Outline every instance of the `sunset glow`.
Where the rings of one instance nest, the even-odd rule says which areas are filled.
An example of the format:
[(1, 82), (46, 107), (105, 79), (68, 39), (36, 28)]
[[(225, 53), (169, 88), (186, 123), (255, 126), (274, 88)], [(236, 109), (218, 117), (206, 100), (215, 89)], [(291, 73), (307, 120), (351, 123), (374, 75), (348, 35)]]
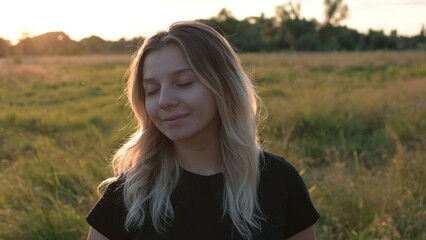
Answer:
[[(236, 18), (242, 19), (248, 16), (258, 16), (263, 12), (267, 17), (274, 16), (275, 7), (288, 1), (270, 0), (163, 0), (151, 1), (146, 5), (140, 0), (105, 1), (95, 0), (87, 1), (83, 0), (67, 1), (42, 0), (38, 1), (20, 0), (10, 0), (6, 3), (2, 3), (5, 7), (0, 15), (0, 37), (16, 43), (24, 36), (33, 36), (53, 31), (63, 31), (73, 39), (77, 40), (94, 35), (111, 40), (116, 40), (122, 37), (129, 38), (137, 36), (146, 36), (165, 28), (175, 21), (183, 20), (206, 19), (216, 15), (223, 8), (230, 9)], [(374, 1), (364, 0), (346, 0), (350, 10), (350, 17), (343, 24), (362, 32), (368, 31), (368, 29), (383, 30), (388, 33), (395, 28), (400, 35), (410, 36), (419, 34), (422, 24), (426, 24), (426, 1), (418, 0), (378, 0)], [(301, 0), (302, 16), (309, 19), (314, 18), (322, 22), (323, 16), (323, 0)]]

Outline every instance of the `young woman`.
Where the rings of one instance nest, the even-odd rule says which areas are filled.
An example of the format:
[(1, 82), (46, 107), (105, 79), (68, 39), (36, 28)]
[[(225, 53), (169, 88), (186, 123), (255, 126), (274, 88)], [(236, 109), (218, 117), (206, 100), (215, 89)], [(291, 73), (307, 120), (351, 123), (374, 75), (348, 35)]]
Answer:
[(118, 150), (113, 159), (115, 177), (104, 181), (108, 186), (99, 200), (86, 218), (90, 226), (89, 239), (241, 239), (315, 239), (314, 225), (319, 218), (303, 182), (297, 171), (284, 159), (262, 150), (259, 145), (256, 130), (257, 96), (250, 80), (243, 71), (237, 55), (227, 41), (211, 27), (197, 22), (179, 22), (172, 25), (168, 31), (160, 32), (146, 40), (135, 56), (130, 67), (127, 90), (128, 98), (138, 124), (138, 129), (128, 141)]

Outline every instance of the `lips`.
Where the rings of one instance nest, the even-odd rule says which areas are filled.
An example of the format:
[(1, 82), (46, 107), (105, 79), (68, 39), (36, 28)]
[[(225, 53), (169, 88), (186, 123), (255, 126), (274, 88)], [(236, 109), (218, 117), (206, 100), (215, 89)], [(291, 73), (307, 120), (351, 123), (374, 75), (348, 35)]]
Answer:
[(189, 115), (190, 114), (179, 114), (177, 115), (168, 116), (168, 117), (162, 119), (162, 121), (170, 122), (180, 119)]

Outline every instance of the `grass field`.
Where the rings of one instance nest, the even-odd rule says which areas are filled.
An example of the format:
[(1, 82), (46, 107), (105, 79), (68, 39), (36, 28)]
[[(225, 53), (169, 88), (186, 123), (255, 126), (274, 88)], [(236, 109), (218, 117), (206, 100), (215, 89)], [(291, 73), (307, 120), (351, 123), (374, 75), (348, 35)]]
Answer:
[[(264, 105), (261, 135), (266, 149), (284, 156), (299, 169), (306, 182), (314, 202), (322, 216), (317, 226), (318, 239), (426, 239), (426, 53), (418, 52), (327, 53), (247, 54), (241, 55), (247, 71), (253, 78)], [(131, 132), (130, 113), (122, 94), (125, 83), (124, 76), (131, 56), (85, 56), (81, 57), (46, 57), (17, 59), (0, 59), (0, 239), (86, 239), (88, 227), (84, 218), (97, 199), (96, 185), (112, 173), (107, 164), (109, 159), (124, 137)]]

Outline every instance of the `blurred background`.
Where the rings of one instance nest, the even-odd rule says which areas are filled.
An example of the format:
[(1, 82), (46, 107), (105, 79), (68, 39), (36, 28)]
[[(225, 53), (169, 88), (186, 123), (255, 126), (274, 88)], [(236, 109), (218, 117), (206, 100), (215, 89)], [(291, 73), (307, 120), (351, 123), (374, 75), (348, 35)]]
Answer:
[(236, 48), (242, 51), (269, 51), (292, 50), (315, 51), (344, 50), (348, 51), (361, 50), (394, 49), (399, 50), (424, 48), (426, 16), (426, 2), (419, 0), (368, 1), (364, 0), (308, 0), (289, 2), (274, 0), (257, 1), (253, 0), (214, 1), (210, 0), (159, 0), (146, 4), (142, 1), (126, 0), (120, 2), (110, 1), (79, 1), (67, 2), (46, 0), (36, 1), (15, 0), (7, 2), (0, 18), (0, 56), (15, 54), (76, 54), (132, 51), (138, 40), (166, 28), (173, 22), (183, 20), (204, 20), (214, 25), (227, 35)]
[(126, 83), (125, 75), (133, 53), (146, 37), (180, 20), (199, 20), (213, 26), (229, 40), (237, 51), (263, 102), (262, 116), (259, 120), (259, 131), (265, 149), (286, 157), (298, 170), (305, 180), (313, 201), (321, 214), (317, 227), (318, 239), (426, 239), (426, 13), (426, 1), (414, 0), (303, 0), (299, 1), (253, 0), (161, 0), (144, 3), (136, 0), (108, 1), (35, 1), (15, 0), (3, 2), (0, 20), (0, 193), (0, 239), (86, 239), (88, 228), (85, 217), (98, 198), (97, 185), (112, 174), (109, 164), (110, 157), (134, 128), (123, 91)]

